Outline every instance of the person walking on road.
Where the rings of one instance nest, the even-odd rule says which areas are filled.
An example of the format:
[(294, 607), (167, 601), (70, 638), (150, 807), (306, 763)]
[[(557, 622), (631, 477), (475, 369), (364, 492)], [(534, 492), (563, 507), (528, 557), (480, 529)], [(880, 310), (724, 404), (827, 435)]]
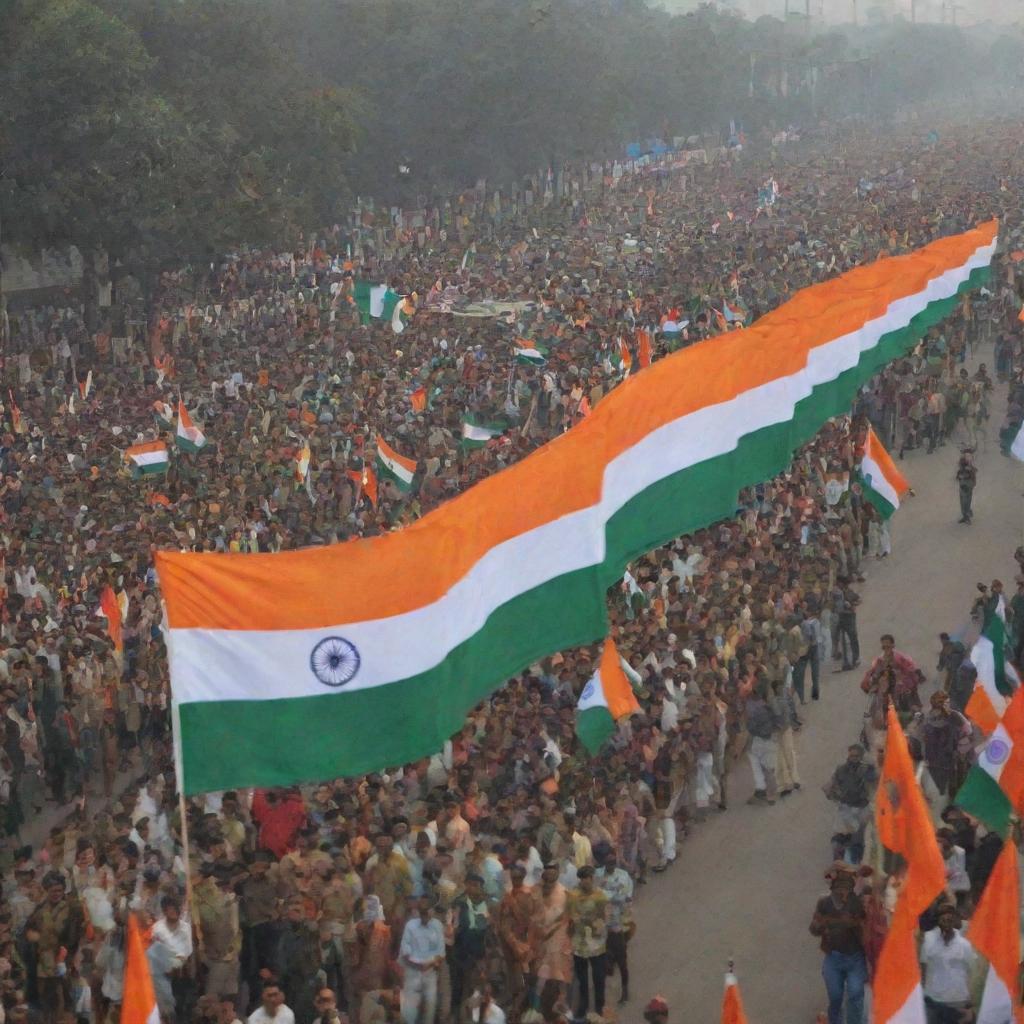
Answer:
[(956, 474), (959, 495), (961, 515), (959, 522), (963, 524), (971, 524), (973, 517), (972, 505), (974, 492), (977, 482), (977, 470), (969, 454), (965, 453), (960, 457)]
[(830, 894), (818, 901), (810, 926), (810, 933), (821, 940), (821, 950), (825, 954), (822, 971), (828, 997), (828, 1024), (843, 1024), (843, 1006), (845, 997), (846, 1007), (845, 1024), (862, 1024), (867, 966), (863, 943), (865, 912), (861, 901), (854, 893), (854, 877), (846, 870), (836, 870), (832, 878)]

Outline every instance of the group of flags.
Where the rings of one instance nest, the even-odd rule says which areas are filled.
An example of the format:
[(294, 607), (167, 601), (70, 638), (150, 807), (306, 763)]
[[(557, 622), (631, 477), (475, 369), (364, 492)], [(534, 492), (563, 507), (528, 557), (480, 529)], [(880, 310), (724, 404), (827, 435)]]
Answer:
[[(136, 477), (162, 474), (167, 470), (169, 463), (169, 453), (166, 443), (161, 440), (154, 440), (130, 446), (125, 452), (125, 458)], [(175, 446), (182, 451), (194, 454), (202, 450), (207, 444), (206, 436), (200, 428), (194, 424), (183, 402), (179, 399), (175, 435)], [(166, 402), (156, 400), (153, 404), (155, 420), (162, 429), (169, 429), (172, 425), (172, 409)]]

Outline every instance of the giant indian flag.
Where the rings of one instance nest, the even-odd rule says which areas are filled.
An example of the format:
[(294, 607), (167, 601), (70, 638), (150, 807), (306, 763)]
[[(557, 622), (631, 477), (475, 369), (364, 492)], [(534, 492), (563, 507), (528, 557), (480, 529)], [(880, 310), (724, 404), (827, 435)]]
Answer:
[[(732, 515), (739, 489), (778, 474), (827, 419), (847, 411), (860, 386), (954, 309), (962, 292), (982, 282), (996, 243), (996, 224), (988, 223), (966, 233), (941, 239), (914, 253), (876, 262), (805, 290), (746, 329), (666, 357), (614, 390), (580, 423), (535, 453), (482, 481), (403, 529), (342, 544), (273, 554), (161, 552), (156, 560), (166, 608), (182, 784), (186, 792), (284, 784), (377, 770), (431, 754), (461, 725), (467, 710), (537, 658), (607, 635), (605, 594), (630, 561), (669, 539)], [(330, 742), (310, 743), (311, 735), (329, 736)]]
[(900, 506), (901, 499), (910, 491), (910, 485), (896, 467), (891, 457), (869, 425), (858, 476), (865, 495), (883, 519), (889, 519)]

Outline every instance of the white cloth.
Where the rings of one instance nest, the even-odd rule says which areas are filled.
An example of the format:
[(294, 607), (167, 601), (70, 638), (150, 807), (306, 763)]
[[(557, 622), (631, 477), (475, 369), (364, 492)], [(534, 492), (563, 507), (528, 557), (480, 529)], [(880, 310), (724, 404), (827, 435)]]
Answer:
[(192, 929), (187, 919), (183, 916), (178, 922), (176, 927), (172, 929), (163, 916), (153, 925), (152, 933), (153, 938), (162, 942), (168, 949), (174, 962), (174, 969), (180, 968), (191, 956), (193, 952)]
[(433, 1024), (436, 1011), (438, 988), (438, 970), (423, 971), (414, 969), (406, 969), (404, 977), (401, 998), (401, 1013), (403, 1024), (420, 1024), (420, 1010), (422, 1006), (422, 1024)]
[[(437, 919), (433, 917), (424, 924), (418, 916), (409, 919), (406, 923), (401, 940), (400, 956), (404, 962), (420, 965), (445, 956), (445, 940), (443, 924)], [(407, 974), (419, 972), (409, 970)]]
[(969, 1003), (971, 997), (969, 981), (969, 975), (976, 956), (972, 946), (958, 931), (954, 932), (948, 943), (943, 939), (940, 929), (936, 928), (925, 933), (920, 950), (920, 960), (926, 970), (924, 989), (925, 996), (937, 1002), (951, 1004)]
[(283, 1004), (278, 1007), (274, 1016), (270, 1016), (261, 1004), (253, 1013), (248, 1016), (247, 1020), (248, 1024), (295, 1024), (294, 1012), (286, 1005)]

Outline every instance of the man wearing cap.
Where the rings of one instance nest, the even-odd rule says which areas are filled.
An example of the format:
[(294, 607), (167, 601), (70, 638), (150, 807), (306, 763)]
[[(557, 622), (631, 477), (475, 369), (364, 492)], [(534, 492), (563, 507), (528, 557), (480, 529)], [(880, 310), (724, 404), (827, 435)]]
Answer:
[(864, 987), (868, 976), (863, 941), (863, 931), (865, 912), (860, 900), (854, 893), (854, 876), (840, 865), (831, 874), (831, 893), (818, 901), (810, 926), (810, 933), (819, 938), (824, 957), (822, 972), (829, 1000), (828, 1011), (828, 1024), (843, 1024), (844, 997), (846, 1004), (846, 1024), (863, 1024)]
[(452, 988), (452, 1008), (455, 1013), (460, 1013), (462, 1000), (477, 984), (477, 972), (485, 954), (485, 948), (490, 926), (489, 906), (483, 890), (483, 877), (472, 871), (465, 879), (465, 891), (456, 898), (454, 905), (454, 924)]
[(85, 930), (84, 914), (77, 898), (67, 894), (65, 879), (59, 871), (50, 871), (43, 879), (44, 900), (27, 920), (25, 931), (26, 938), (35, 945), (35, 969), (37, 985), (44, 1024), (56, 1024), (64, 1010), (67, 1000), (67, 961), (75, 955)]

